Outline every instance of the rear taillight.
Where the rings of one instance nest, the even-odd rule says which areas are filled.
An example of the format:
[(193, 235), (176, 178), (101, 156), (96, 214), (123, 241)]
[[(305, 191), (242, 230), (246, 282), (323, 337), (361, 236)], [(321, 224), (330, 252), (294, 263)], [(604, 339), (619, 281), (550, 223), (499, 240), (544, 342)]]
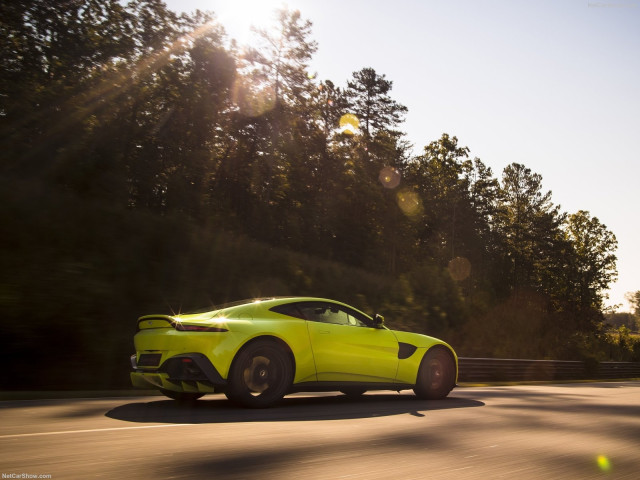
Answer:
[(180, 331), (203, 332), (227, 332), (228, 329), (221, 327), (217, 327), (197, 325), (193, 325), (177, 323), (175, 325), (176, 330)]

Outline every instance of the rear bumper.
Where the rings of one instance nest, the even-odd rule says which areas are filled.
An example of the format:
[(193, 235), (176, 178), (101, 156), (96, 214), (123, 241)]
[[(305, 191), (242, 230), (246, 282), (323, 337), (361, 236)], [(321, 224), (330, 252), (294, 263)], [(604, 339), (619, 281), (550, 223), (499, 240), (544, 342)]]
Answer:
[(156, 368), (138, 366), (136, 362), (136, 354), (131, 357), (132, 371), (130, 375), (132, 384), (135, 388), (146, 389), (165, 389), (179, 392), (202, 393), (217, 393), (225, 390), (226, 382), (204, 354), (196, 353), (188, 353), (174, 356), (166, 360), (163, 364)]

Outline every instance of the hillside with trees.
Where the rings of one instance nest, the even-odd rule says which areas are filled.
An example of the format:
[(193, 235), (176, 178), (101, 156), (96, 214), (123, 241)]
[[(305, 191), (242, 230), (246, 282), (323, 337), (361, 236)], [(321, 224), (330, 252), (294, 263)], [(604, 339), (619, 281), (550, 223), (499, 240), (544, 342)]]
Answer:
[(260, 31), (251, 49), (230, 41), (212, 13), (175, 14), (159, 0), (16, 1), (0, 3), (0, 219), (5, 233), (0, 240), (0, 303), (4, 344), (1, 355), (12, 367), (2, 380), (2, 388), (102, 388), (128, 385), (127, 371), (136, 319), (140, 314), (185, 311), (243, 298), (278, 295), (314, 295), (345, 301), (370, 313), (383, 312), (389, 327), (436, 335), (450, 342), (462, 356), (640, 361), (640, 344), (630, 336), (624, 350), (613, 349), (623, 341), (606, 333), (604, 294), (616, 276), (616, 236), (587, 211), (564, 212), (543, 185), (542, 175), (515, 161), (496, 174), (451, 132), (425, 142), (417, 156), (401, 130), (408, 107), (393, 100), (393, 81), (372, 68), (355, 65), (351, 79), (320, 79), (308, 69), (317, 47), (312, 38), (312, 24), (297, 11), (281, 10), (272, 29)]

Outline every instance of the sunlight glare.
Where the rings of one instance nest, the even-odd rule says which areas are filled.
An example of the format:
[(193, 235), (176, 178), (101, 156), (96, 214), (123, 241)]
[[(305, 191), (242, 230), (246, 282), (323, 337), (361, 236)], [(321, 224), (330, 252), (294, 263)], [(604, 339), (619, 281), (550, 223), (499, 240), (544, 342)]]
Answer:
[(609, 459), (604, 455), (599, 455), (597, 458), (597, 464), (601, 471), (606, 472), (610, 471), (611, 469), (611, 464)]
[(339, 121), (339, 132), (349, 135), (354, 135), (359, 132), (359, 127), (360, 123), (358, 117), (352, 113), (349, 113), (342, 115)]
[(241, 45), (246, 45), (251, 44), (255, 34), (252, 31), (252, 27), (259, 29), (266, 29), (271, 26), (276, 20), (276, 10), (284, 6), (284, 4), (276, 1), (264, 0), (236, 0), (227, 2), (216, 2), (212, 5), (212, 9), (216, 12), (221, 23), (225, 28), (230, 38), (234, 39)]
[(232, 90), (232, 98), (241, 113), (249, 117), (256, 117), (265, 113), (273, 109), (275, 105), (275, 89), (271, 86), (267, 86), (260, 88), (252, 84), (250, 79), (238, 75), (235, 81)]
[(405, 215), (411, 218), (417, 218), (423, 211), (422, 204), (419, 197), (417, 193), (407, 189), (403, 189), (397, 193), (397, 201), (398, 205)]
[(387, 166), (382, 168), (378, 178), (381, 184), (386, 188), (391, 189), (395, 188), (400, 184), (401, 176), (397, 169)]

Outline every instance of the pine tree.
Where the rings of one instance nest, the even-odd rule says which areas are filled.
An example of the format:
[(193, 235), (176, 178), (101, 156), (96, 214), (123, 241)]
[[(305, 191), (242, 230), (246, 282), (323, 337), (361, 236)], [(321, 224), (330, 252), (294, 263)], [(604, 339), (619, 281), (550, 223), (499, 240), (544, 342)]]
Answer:
[(353, 112), (358, 118), (365, 135), (370, 138), (379, 130), (392, 130), (401, 124), (408, 109), (391, 98), (389, 94), (392, 88), (393, 82), (386, 79), (384, 75), (378, 75), (373, 68), (363, 68), (362, 70), (354, 72), (351, 79), (347, 83), (346, 94)]

